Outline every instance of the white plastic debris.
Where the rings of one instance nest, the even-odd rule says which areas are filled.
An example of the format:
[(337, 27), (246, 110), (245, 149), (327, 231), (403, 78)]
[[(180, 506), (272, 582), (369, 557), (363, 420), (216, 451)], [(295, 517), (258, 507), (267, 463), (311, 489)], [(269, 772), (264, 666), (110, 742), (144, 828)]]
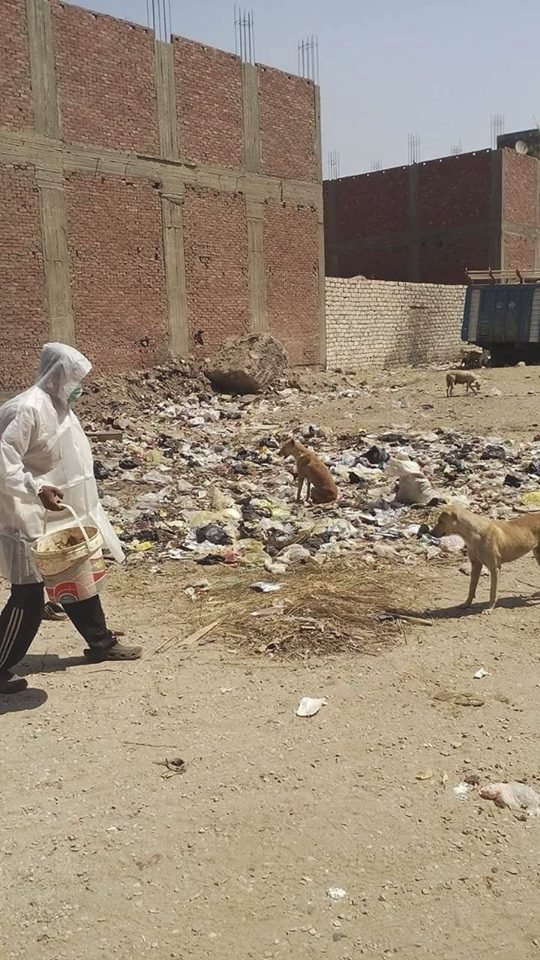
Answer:
[(258, 592), (265, 593), (275, 592), (281, 590), (283, 585), (280, 583), (274, 583), (263, 581), (256, 581), (251, 584), (251, 589), (252, 589)]
[(468, 784), (464, 782), (461, 782), (452, 788), (452, 792), (455, 798), (460, 801), (465, 801), (473, 788), (472, 789), (472, 785)]
[(264, 568), (269, 572), (275, 575), (284, 575), (287, 571), (287, 565), (284, 563), (279, 563), (272, 560), (269, 558), (264, 561)]
[(451, 534), (442, 537), (440, 540), (440, 546), (443, 552), (453, 554), (460, 553), (463, 549), (465, 544), (461, 536)]
[(483, 667), (479, 669), (473, 674), (473, 679), (482, 679), (487, 676), (489, 676), (489, 672), (484, 668)]
[(313, 717), (318, 713), (322, 706), (327, 705), (327, 700), (324, 698), (317, 698), (303, 697), (300, 702), (296, 712), (296, 715), (300, 717)]
[(282, 551), (279, 555), (278, 559), (281, 563), (288, 564), (304, 563), (311, 558), (311, 552), (299, 544), (293, 544)]
[(398, 478), (398, 485), (395, 500), (404, 504), (426, 504), (435, 497), (435, 493), (430, 482), (423, 473), (418, 463), (400, 456), (396, 456), (390, 459), (388, 467), (388, 474)]
[(329, 887), (326, 892), (329, 898), (335, 901), (341, 900), (347, 895), (347, 891), (341, 888), (337, 887)]
[(530, 817), (540, 817), (540, 796), (534, 788), (522, 783), (512, 781), (507, 783), (494, 783), (488, 784), (480, 789), (480, 796), (484, 799), (493, 800), (498, 806), (516, 810), (522, 810)]

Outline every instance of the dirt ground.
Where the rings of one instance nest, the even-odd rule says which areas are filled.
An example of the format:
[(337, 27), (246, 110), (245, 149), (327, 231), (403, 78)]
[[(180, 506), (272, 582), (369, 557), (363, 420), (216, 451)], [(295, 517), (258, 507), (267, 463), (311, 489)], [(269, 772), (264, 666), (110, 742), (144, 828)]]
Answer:
[[(116, 571), (105, 599), (111, 623), (144, 644), (145, 659), (133, 664), (87, 665), (71, 626), (46, 623), (23, 666), (32, 688), (18, 697), (0, 698), (3, 739), (0, 767), (2, 799), (0, 881), (5, 910), (0, 932), (0, 957), (21, 960), (96, 960), (100, 958), (176, 960), (355, 960), (365, 958), (509, 960), (540, 957), (540, 919), (538, 908), (540, 820), (523, 821), (472, 793), (461, 803), (451, 789), (473, 772), (483, 779), (540, 781), (538, 608), (530, 596), (540, 588), (540, 571), (531, 558), (507, 567), (502, 577), (500, 606), (492, 617), (480, 616), (481, 602), (467, 615), (454, 607), (467, 593), (459, 562), (402, 567), (399, 575), (415, 578), (416, 613), (432, 612), (434, 626), (406, 626), (402, 643), (377, 657), (345, 656), (296, 663), (246, 656), (226, 647), (215, 630), (207, 644), (181, 647), (181, 639), (197, 628), (197, 610), (180, 589), (193, 576), (186, 566), (170, 564), (151, 574), (142, 564)], [(488, 371), (480, 397), (444, 397), (444, 373), (403, 370), (365, 378), (377, 388), (351, 400), (320, 400), (305, 393), (290, 407), (290, 419), (311, 420), (342, 430), (409, 424), (430, 429), (453, 424), (486, 435), (530, 438), (537, 432), (539, 372), (538, 368)], [(310, 721), (294, 716), (299, 700), (304, 695), (327, 698), (327, 705)], [(457, 706), (449, 695), (473, 691), (481, 706)], [(163, 763), (179, 756), (186, 761), (185, 773), (173, 774)], [(326, 892), (336, 886), (347, 893), (335, 902)], [(481, 681), (472, 677), (482, 665), (490, 674)], [(481, 579), (480, 601), (487, 599), (487, 579)], [(210, 568), (209, 579), (223, 576), (219, 568)]]

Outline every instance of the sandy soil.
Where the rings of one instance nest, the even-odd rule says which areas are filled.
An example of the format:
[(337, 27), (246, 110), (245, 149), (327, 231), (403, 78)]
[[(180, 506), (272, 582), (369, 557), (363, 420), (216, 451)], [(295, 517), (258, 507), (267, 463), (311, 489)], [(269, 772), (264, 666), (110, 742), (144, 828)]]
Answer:
[[(434, 611), (434, 627), (406, 626), (403, 644), (377, 657), (340, 657), (295, 664), (242, 656), (223, 645), (218, 634), (205, 646), (161, 645), (185, 633), (194, 610), (179, 588), (190, 572), (173, 566), (153, 575), (134, 568), (116, 571), (106, 600), (111, 622), (145, 645), (145, 659), (135, 664), (91, 666), (82, 661), (80, 644), (70, 625), (46, 623), (23, 667), (33, 687), (20, 697), (0, 698), (3, 740), (0, 767), (2, 799), (0, 880), (5, 912), (0, 929), (0, 957), (21, 960), (132, 960), (146, 957), (208, 960), (355, 960), (365, 958), (526, 960), (540, 956), (538, 900), (540, 820), (521, 821), (472, 794), (461, 803), (450, 790), (470, 772), (487, 779), (540, 779), (538, 608), (530, 597), (540, 586), (540, 571), (531, 558), (504, 570), (500, 607), (491, 618), (455, 611), (467, 588), (458, 566), (418, 565), (405, 570), (417, 583), (417, 612)], [(394, 423), (425, 423), (427, 429), (452, 423), (480, 432), (527, 438), (537, 432), (539, 371), (526, 369), (489, 371), (481, 397), (445, 399), (442, 372), (400, 371), (367, 381), (378, 389), (349, 403), (341, 399), (323, 404), (305, 394), (290, 416), (351, 430)], [(325, 696), (329, 704), (312, 720), (297, 719), (294, 711), (302, 695)], [(457, 706), (449, 695), (471, 691), (484, 701), (480, 707)], [(180, 756), (187, 762), (184, 774), (172, 775), (162, 762)], [(334, 903), (326, 891), (342, 887), (347, 895)], [(471, 678), (480, 665), (490, 672), (481, 682)], [(487, 580), (481, 580), (481, 600), (487, 597)], [(495, 384), (503, 396), (485, 396)]]

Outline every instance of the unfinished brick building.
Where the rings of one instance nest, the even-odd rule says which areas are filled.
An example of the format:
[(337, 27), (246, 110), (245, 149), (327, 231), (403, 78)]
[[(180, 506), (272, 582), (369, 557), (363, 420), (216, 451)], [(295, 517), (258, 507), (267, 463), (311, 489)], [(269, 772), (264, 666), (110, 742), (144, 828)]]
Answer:
[(116, 371), (198, 351), (207, 354), (229, 334), (268, 330), (284, 341), (293, 362), (312, 364), (324, 359), (324, 265), (319, 104), (319, 90), (309, 81), (265, 67), (242, 63), (238, 57), (175, 36), (170, 43), (158, 41), (149, 29), (53, 0), (0, 0), (0, 389), (18, 387), (32, 377), (41, 343), (50, 338), (74, 344), (90, 356), (98, 371)]
[(540, 268), (540, 162), (533, 156), (521, 155), (511, 148), (477, 152), (325, 182), (324, 199), (326, 234), (326, 271), (329, 276), (351, 277), (358, 275), (379, 279), (458, 284), (464, 283), (466, 269), (480, 270), (535, 269)]

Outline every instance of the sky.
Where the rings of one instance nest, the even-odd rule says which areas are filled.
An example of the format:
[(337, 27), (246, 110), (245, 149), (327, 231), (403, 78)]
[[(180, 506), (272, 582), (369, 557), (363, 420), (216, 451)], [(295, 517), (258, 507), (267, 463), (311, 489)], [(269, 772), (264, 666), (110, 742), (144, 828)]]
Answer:
[[(257, 61), (296, 73), (298, 40), (313, 35), (318, 36), (323, 120), (323, 151), (326, 168), (330, 152), (338, 152), (340, 176), (369, 171), (378, 162), (383, 168), (408, 163), (408, 133), (418, 134), (422, 161), (450, 154), (454, 145), (461, 144), (464, 152), (491, 146), (491, 116), (502, 114), (506, 133), (536, 126), (540, 121), (538, 69), (538, 37), (540, 30), (540, 2), (534, 0), (394, 0), (248, 0), (254, 16)], [(234, 50), (233, 3), (228, 0), (171, 0), (173, 33), (228, 50)], [(79, 5), (146, 24), (146, 0), (87, 0)]]

